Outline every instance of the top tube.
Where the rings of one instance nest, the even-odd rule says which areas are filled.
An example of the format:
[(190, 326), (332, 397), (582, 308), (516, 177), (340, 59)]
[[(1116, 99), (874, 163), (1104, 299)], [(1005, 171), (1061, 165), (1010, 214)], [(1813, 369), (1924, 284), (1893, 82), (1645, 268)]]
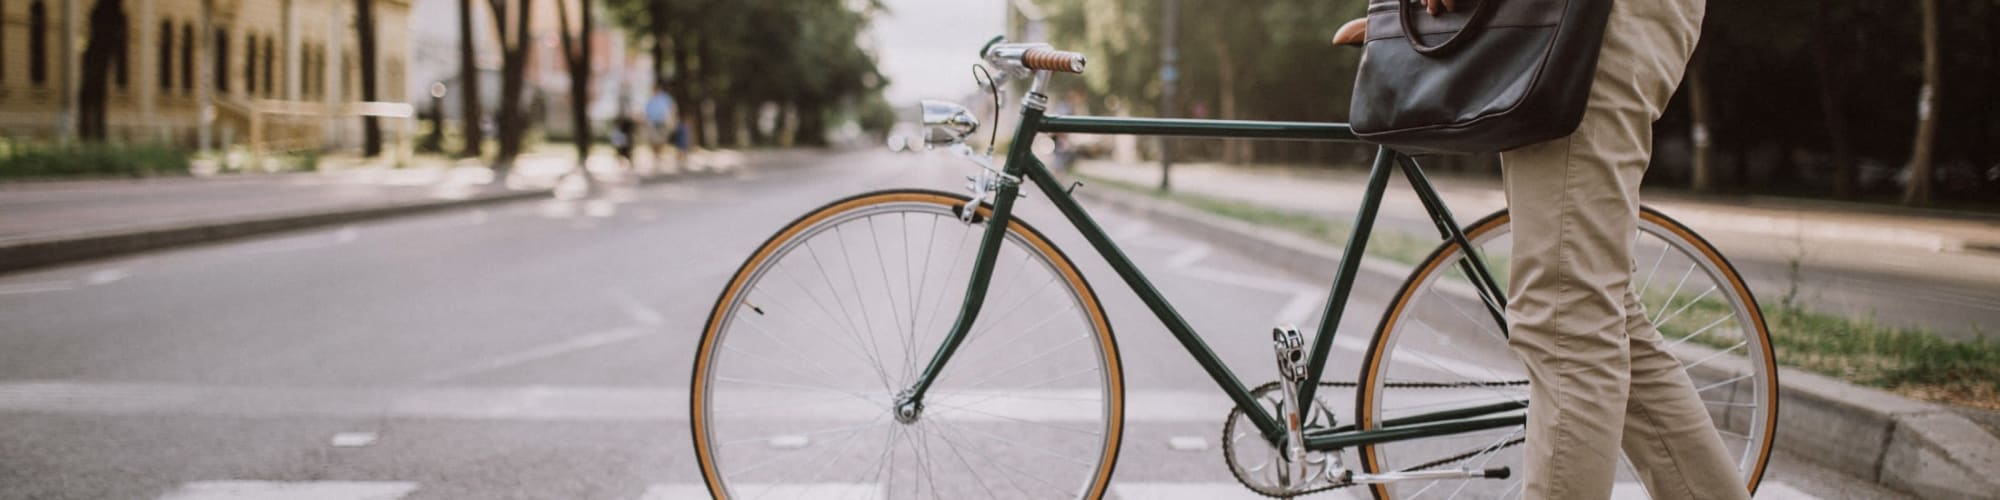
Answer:
[(1055, 116), (1043, 115), (1036, 129), (1041, 133), (1059, 133), (1244, 138), (1348, 142), (1364, 142), (1355, 136), (1348, 123), (1333, 123), (1149, 118), (1069, 116)]

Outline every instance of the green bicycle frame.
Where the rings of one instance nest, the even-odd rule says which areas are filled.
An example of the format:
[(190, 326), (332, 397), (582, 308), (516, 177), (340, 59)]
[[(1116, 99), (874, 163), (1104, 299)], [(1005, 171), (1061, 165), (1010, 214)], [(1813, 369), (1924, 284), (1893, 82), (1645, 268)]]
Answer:
[[(1281, 443), (1287, 435), (1284, 425), (1255, 401), (1248, 388), (1241, 382), (1042, 163), (1025, 146), (1010, 149), (1002, 170), (1008, 180), (997, 189), (959, 315), (944, 341), (913, 386), (904, 392), (902, 400), (915, 407), (965, 338), (981, 310), (1002, 239), (1023, 180), (1034, 183), (1144, 303), (1271, 444)], [(1392, 169), (1401, 168), (1446, 242), (1458, 245), (1470, 258), (1461, 261), (1462, 270), (1474, 278), (1477, 293), (1494, 320), (1504, 329), (1505, 298), (1475, 250), (1412, 157), (1386, 148), (1379, 148), (1370, 168), (1367, 184), (1311, 349), (1306, 382), (1299, 386), (1298, 401), (1311, 401), (1319, 384), (1361, 261), (1365, 249)], [(1049, 116), (1035, 106), (1025, 106), (1012, 145), (1031, 144), (1039, 133), (1063, 133), (1360, 142), (1346, 123), (1332, 123)], [(1524, 409), (1526, 403), (1502, 403), (1439, 411), (1385, 421), (1376, 429), (1360, 430), (1353, 426), (1307, 429), (1304, 441), (1309, 449), (1324, 450), (1524, 424), (1525, 416), (1476, 417)]]

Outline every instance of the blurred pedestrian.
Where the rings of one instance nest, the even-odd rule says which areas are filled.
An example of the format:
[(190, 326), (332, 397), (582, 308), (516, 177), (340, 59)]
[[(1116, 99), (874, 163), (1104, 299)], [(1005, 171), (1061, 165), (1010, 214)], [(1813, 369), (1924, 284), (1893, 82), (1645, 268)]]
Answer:
[(654, 91), (645, 106), (648, 139), (653, 159), (655, 170), (665, 170), (660, 167), (663, 148), (670, 142), (677, 148), (675, 167), (680, 170), (687, 170), (687, 144), (678, 115), (679, 111), (676, 101), (668, 92), (668, 82), (663, 79), (655, 82)]
[(620, 112), (614, 120), (612, 129), (610, 133), (610, 141), (622, 166), (629, 172), (637, 170), (633, 156), (635, 145), (636, 122), (629, 114)]

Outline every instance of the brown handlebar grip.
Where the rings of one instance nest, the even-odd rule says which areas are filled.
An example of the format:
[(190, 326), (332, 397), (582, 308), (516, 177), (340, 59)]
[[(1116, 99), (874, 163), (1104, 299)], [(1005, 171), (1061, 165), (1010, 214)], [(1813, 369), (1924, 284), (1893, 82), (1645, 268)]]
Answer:
[(1079, 74), (1083, 72), (1086, 64), (1086, 57), (1080, 53), (1038, 48), (1025, 51), (1022, 55), (1022, 64), (1031, 69), (1073, 73)]

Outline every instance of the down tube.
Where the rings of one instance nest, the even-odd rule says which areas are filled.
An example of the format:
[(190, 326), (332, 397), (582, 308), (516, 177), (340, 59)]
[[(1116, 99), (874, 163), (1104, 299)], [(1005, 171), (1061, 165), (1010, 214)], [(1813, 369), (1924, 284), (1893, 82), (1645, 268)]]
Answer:
[(1050, 200), (1150, 309), (1172, 334), (1258, 428), (1266, 439), (1276, 442), (1284, 435), (1284, 428), (1251, 396), (1246, 388), (1159, 292), (1103, 230), (1068, 193), (1061, 188), (1062, 184), (1032, 155), (1023, 155), (1026, 175)]
[(1307, 382), (1300, 387), (1297, 401), (1312, 401), (1329, 356), (1330, 350), (1362, 260), (1386, 186), (1387, 180), (1399, 154), (1385, 148), (1379, 148), (1371, 168), (1366, 189), (1354, 221), (1352, 232), (1343, 253), (1332, 290), (1322, 316), (1322, 322), (1315, 336), (1308, 367)]

